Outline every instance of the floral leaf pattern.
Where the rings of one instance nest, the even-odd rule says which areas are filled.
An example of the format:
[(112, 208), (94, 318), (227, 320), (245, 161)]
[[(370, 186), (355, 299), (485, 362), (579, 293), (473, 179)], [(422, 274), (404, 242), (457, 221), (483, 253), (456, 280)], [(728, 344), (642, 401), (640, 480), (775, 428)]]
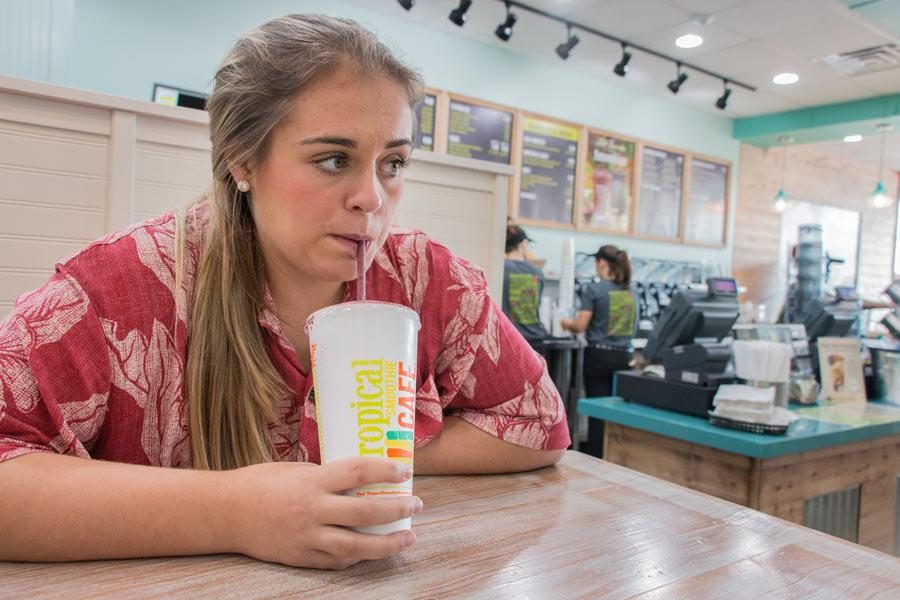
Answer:
[(78, 287), (63, 277), (56, 276), (40, 289), (23, 295), (18, 299), (16, 309), (0, 326), (0, 399), (8, 390), (18, 410), (26, 413), (32, 411), (39, 401), (38, 387), (28, 366), (28, 360), (31, 353), (42, 346), (59, 341), (87, 312), (88, 302)]
[[(123, 462), (188, 468), (192, 461), (185, 393), (186, 332), (196, 270), (209, 213), (201, 206), (185, 230), (182, 285), (176, 290), (176, 227), (171, 214), (115, 232), (69, 257), (43, 288), (20, 297), (12, 314), (0, 324), (0, 461), (34, 451), (50, 451)], [(533, 448), (564, 448), (569, 442), (562, 404), (543, 363), (518, 334), (489, 296), (483, 272), (420, 233), (395, 230), (377, 254), (369, 271), (371, 299), (404, 303), (418, 312), (422, 323), (418, 351), (416, 444), (420, 446), (439, 435), (446, 415), (455, 415), (506, 441)], [(269, 433), (275, 460), (320, 461), (315, 402), (306, 392), (311, 384), (282, 328), (269, 294), (259, 317), (273, 363), (292, 392), (276, 406), (277, 422), (270, 424)], [(117, 264), (119, 280), (103, 271), (108, 264)], [(97, 376), (98, 363), (104, 365), (104, 373)]]

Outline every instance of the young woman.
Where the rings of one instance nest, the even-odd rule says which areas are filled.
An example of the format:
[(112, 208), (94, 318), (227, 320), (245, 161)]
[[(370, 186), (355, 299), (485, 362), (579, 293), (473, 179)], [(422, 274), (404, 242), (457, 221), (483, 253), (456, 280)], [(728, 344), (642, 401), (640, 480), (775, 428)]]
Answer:
[(178, 218), (168, 215), (119, 231), (64, 260), (44, 287), (21, 297), (0, 331), (0, 560), (70, 560), (232, 552), (292, 565), (332, 568), (393, 555), (416, 541), (412, 530), (381, 537), (356, 533), (348, 527), (390, 522), (423, 509), (418, 498), (361, 499), (340, 494), (363, 483), (409, 479), (410, 471), (383, 459), (354, 459), (321, 466), (305, 322), (313, 311), (354, 297), (357, 243), (366, 240), (369, 298), (408, 305), (420, 315), (415, 469), (417, 473), (493, 473), (531, 469), (556, 463), (569, 442), (562, 404), (543, 365), (488, 296), (482, 272), (420, 234), (390, 231), (414, 137), (413, 107), (421, 96), (421, 79), (364, 29), (349, 20), (293, 14), (265, 24), (238, 41), (218, 71), (208, 104), (214, 180), (211, 193)]
[[(584, 377), (585, 393), (587, 397), (609, 396), (612, 391), (612, 379), (615, 371), (627, 369), (632, 356), (631, 343), (636, 327), (636, 296), (630, 289), (631, 277), (631, 265), (626, 252), (612, 245), (603, 245), (594, 256), (596, 271), (600, 281), (588, 284), (581, 292), (582, 307), (575, 319), (564, 319), (561, 323), (562, 327), (575, 333), (585, 332), (589, 346), (585, 349), (584, 364)], [(584, 451), (599, 457), (602, 452), (602, 421), (590, 419), (589, 438)]]

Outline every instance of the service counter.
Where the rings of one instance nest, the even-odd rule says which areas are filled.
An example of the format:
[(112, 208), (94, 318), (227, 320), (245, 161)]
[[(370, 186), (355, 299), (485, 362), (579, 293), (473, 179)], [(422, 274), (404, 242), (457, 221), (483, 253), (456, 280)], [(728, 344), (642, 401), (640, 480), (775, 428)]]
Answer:
[(606, 421), (603, 457), (608, 461), (788, 520), (833, 534), (888, 553), (899, 555), (897, 502), (900, 471), (900, 407), (882, 402), (848, 405), (790, 407), (799, 417), (784, 435), (753, 434), (712, 426), (706, 419), (625, 401), (621, 397), (585, 398), (578, 402), (578, 413)]

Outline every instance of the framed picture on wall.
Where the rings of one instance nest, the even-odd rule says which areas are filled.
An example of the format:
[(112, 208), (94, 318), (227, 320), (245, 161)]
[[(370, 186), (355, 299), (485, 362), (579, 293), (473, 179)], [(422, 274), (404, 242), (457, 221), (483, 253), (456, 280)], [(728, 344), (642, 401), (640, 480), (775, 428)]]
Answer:
[(715, 246), (724, 246), (726, 241), (726, 223), (728, 202), (729, 164), (696, 157), (692, 157), (690, 161), (689, 189), (686, 202), (684, 229), (684, 242)]
[(521, 175), (518, 193), (518, 217), (522, 219), (572, 225), (573, 216), (577, 150), (580, 131), (579, 127), (538, 117), (526, 116), (522, 118), (521, 153)]
[(584, 175), (578, 210), (579, 224), (584, 228), (628, 232), (632, 225), (633, 187), (635, 164), (635, 150), (636, 144), (632, 141), (589, 130), (587, 144), (587, 150), (583, 162)]
[(637, 234), (645, 237), (674, 240), (680, 238), (680, 231), (685, 154), (653, 146), (643, 146), (641, 154), (640, 185), (635, 230)]
[(457, 156), (506, 164), (510, 163), (514, 113), (497, 107), (477, 103), (451, 96), (449, 103), (449, 124), (447, 134), (447, 154)]

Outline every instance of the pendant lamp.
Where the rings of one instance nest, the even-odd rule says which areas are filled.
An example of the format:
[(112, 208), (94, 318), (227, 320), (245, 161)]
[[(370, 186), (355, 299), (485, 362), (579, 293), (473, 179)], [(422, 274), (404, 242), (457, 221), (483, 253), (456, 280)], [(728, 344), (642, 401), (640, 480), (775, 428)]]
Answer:
[(773, 210), (778, 213), (782, 213), (787, 209), (789, 201), (784, 189), (786, 158), (787, 148), (785, 146), (793, 141), (793, 138), (789, 136), (781, 136), (777, 139), (782, 145), (781, 168), (780, 185), (777, 193), (773, 200)]
[(873, 192), (869, 198), (869, 206), (874, 209), (883, 209), (889, 207), (892, 203), (891, 199), (888, 195), (882, 177), (884, 166), (885, 140), (887, 132), (894, 128), (889, 124), (883, 123), (876, 126), (881, 135), (880, 156), (878, 174), (878, 182)]

